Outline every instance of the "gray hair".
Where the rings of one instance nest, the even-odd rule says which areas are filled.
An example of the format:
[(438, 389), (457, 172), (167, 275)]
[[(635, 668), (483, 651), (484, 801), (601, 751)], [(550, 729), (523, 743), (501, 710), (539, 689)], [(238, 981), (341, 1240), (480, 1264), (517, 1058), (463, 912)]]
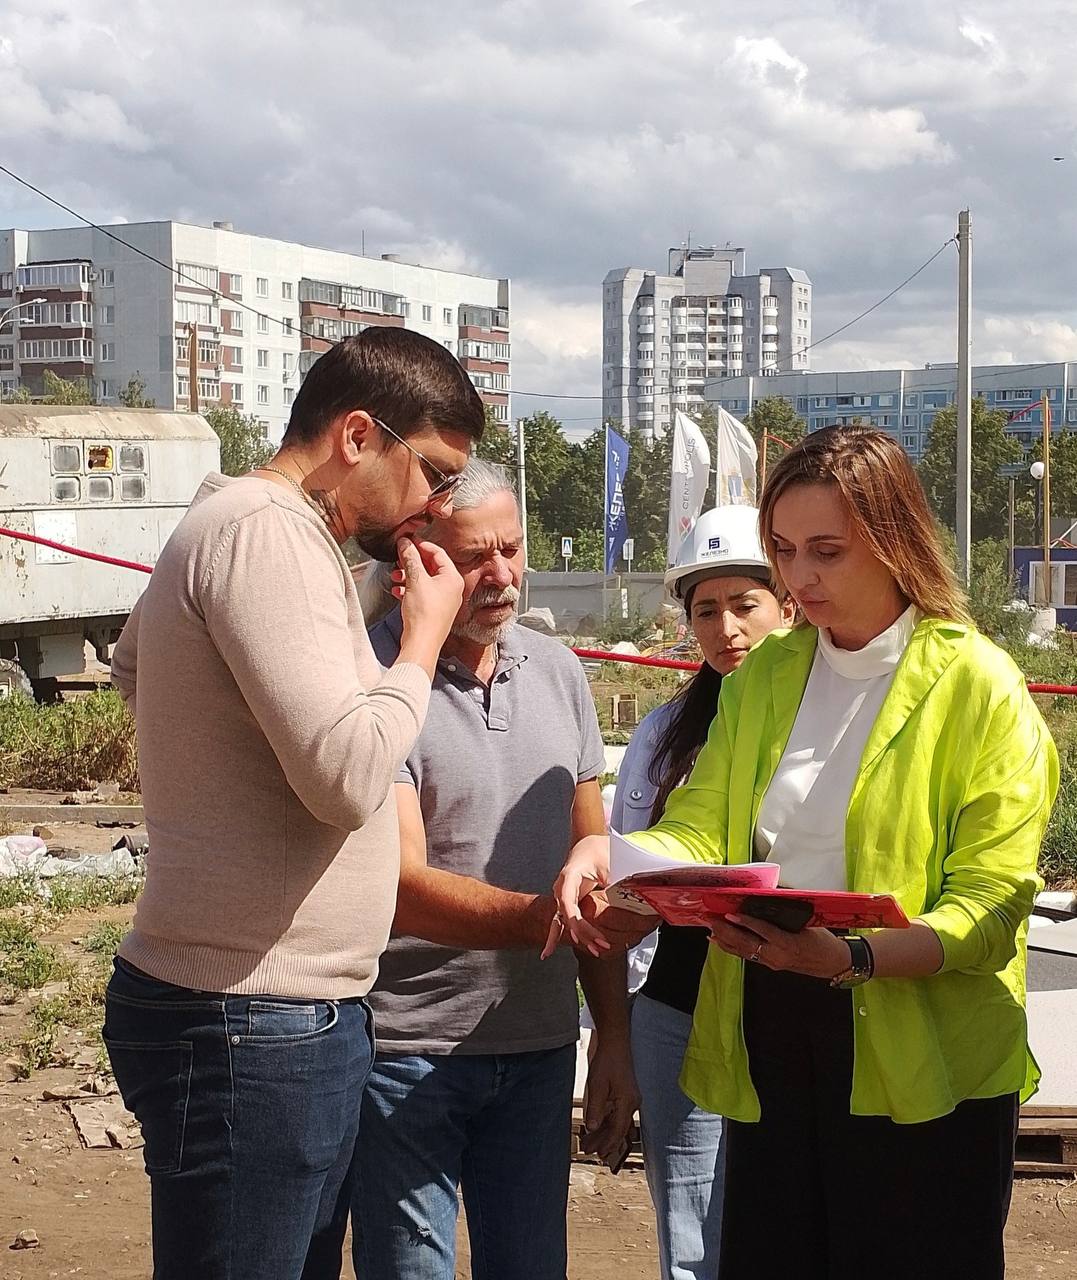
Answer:
[[(453, 491), (453, 510), (473, 510), (500, 493), (509, 492), (519, 505), (510, 467), (472, 457), (464, 470), (462, 483)], [(364, 621), (369, 628), (396, 608), (396, 600), (392, 593), (391, 573), (396, 562), (370, 561), (356, 573), (356, 583)], [(440, 543), (439, 533), (446, 521), (434, 521), (417, 536)]]

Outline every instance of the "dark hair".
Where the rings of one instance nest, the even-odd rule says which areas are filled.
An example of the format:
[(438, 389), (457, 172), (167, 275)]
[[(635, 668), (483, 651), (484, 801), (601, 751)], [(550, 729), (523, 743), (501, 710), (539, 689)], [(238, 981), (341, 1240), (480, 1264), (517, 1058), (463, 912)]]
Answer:
[(339, 416), (361, 409), (384, 421), (403, 438), (427, 428), (458, 432), (480, 440), (486, 423), (483, 404), (468, 375), (456, 358), (437, 342), (413, 330), (374, 325), (358, 335), (344, 339), (315, 361), (306, 375), (293, 404), (283, 444), (307, 443), (320, 437)]
[(702, 666), (678, 692), (671, 703), (672, 713), (660, 735), (648, 771), (649, 781), (658, 789), (650, 817), (651, 824), (660, 821), (671, 792), (680, 784), (691, 770), (699, 753), (707, 738), (710, 727), (717, 713), (722, 675), (704, 661)]

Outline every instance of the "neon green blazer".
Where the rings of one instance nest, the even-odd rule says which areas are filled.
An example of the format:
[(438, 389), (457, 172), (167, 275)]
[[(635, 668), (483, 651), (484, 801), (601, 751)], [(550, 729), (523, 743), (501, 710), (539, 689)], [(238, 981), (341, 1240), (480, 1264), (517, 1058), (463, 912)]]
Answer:
[[(855, 1042), (851, 1112), (914, 1123), (943, 1116), (965, 1099), (1034, 1092), (1039, 1072), (1027, 1048), (1025, 1008), (1025, 938), (1035, 895), (1042, 883), (1035, 868), (1058, 781), (1058, 760), (1053, 741), (1013, 660), (970, 626), (929, 618), (917, 625), (869, 738), (852, 793), (846, 824), (847, 883), (851, 891), (893, 893), (910, 918), (919, 917), (936, 931), (946, 956), (939, 972), (927, 978), (874, 979), (851, 992)], [(813, 662), (818, 632), (806, 627), (770, 634), (722, 684), (718, 714), (687, 783), (671, 795), (662, 822), (631, 837), (646, 847), (678, 859), (741, 864), (750, 860), (758, 807), (786, 747)], [(712, 947), (705, 968), (681, 1081), (684, 1091), (704, 1109), (749, 1123), (761, 1117), (742, 1032), (743, 961)]]

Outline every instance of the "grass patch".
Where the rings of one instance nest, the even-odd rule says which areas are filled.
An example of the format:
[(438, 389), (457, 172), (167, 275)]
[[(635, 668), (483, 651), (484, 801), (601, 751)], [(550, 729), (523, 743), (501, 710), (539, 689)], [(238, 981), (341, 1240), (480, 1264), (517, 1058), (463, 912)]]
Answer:
[(27, 905), (32, 905), (40, 900), (36, 882), (32, 876), (24, 874), (12, 877), (0, 879), (0, 910)]
[(62, 960), (54, 948), (36, 940), (31, 922), (15, 918), (0, 919), (0, 992), (32, 990), (62, 975), (65, 970)]
[(48, 881), (49, 895), (48, 908), (55, 915), (64, 916), (80, 910), (92, 910), (107, 906), (127, 905), (135, 902), (144, 884), (142, 876), (109, 877), (89, 875), (60, 874)]
[(105, 688), (73, 701), (42, 705), (17, 694), (0, 701), (0, 786), (45, 790), (90, 790), (103, 780), (115, 781), (123, 792), (137, 792), (139, 788), (133, 719), (117, 692)]
[(99, 1054), (102, 1047), (99, 1040), (104, 1014), (105, 990), (109, 975), (109, 966), (99, 962), (72, 975), (65, 993), (41, 1001), (30, 1013), (30, 1030), (19, 1046), (28, 1072), (50, 1065), (56, 1057), (62, 1030), (94, 1030), (98, 1040)]
[(88, 932), (83, 943), (84, 949), (109, 961), (115, 956), (120, 944), (129, 930), (129, 926), (120, 922), (98, 921)]

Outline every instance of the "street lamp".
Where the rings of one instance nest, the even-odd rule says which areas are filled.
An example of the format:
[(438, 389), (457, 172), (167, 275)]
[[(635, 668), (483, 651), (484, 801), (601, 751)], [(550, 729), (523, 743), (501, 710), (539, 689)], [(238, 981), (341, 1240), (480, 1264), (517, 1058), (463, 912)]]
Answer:
[[(0, 332), (2, 330), (9, 317), (21, 310), (37, 305), (45, 303), (47, 299), (43, 297), (39, 297), (11, 306), (0, 315)], [(3, 384), (0, 380), (0, 403), (3, 399)]]
[[(1042, 507), (1043, 493), (1043, 482), (1047, 472), (1045, 461), (1037, 460), (1030, 465), (1029, 472), (1032, 478), (1036, 483), (1036, 507), (1035, 522), (1037, 530), (1043, 522), (1044, 524)], [(1044, 556), (1041, 577), (1042, 602), (1044, 606), (1050, 605), (1050, 585), (1049, 534), (1045, 529)]]

